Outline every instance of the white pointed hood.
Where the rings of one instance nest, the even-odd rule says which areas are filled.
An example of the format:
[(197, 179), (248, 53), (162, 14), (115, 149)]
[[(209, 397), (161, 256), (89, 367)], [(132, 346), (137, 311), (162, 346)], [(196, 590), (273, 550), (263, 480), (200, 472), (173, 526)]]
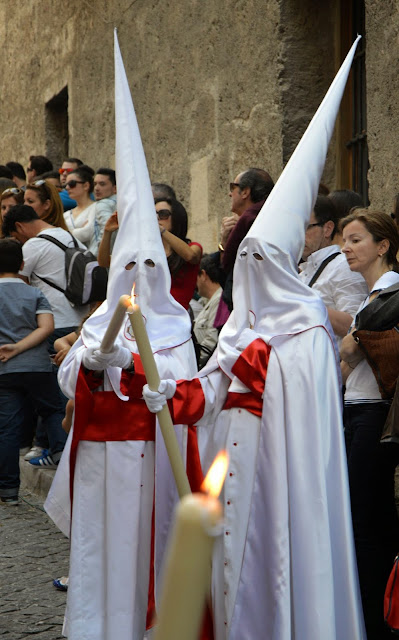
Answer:
[(271, 193), (238, 250), (234, 271), (233, 288), (233, 299), (234, 309), (219, 337), (218, 363), (228, 376), (232, 377), (231, 369), (239, 354), (235, 344), (242, 331), (252, 325), (255, 332), (268, 343), (277, 335), (295, 334), (315, 326), (322, 325), (331, 330), (326, 309), (317, 293), (302, 282), (298, 276), (298, 263), (303, 253), (305, 233), (316, 198), (330, 140), (358, 41), (358, 36), (336, 76), (325, 97)]
[[(149, 175), (137, 122), (115, 29), (114, 41), (115, 51), (115, 102), (117, 203), (119, 230), (113, 249), (106, 300), (101, 306), (85, 323), (82, 330), (82, 340), (87, 347), (99, 345), (121, 295), (130, 293), (135, 282), (136, 301), (140, 306), (145, 320), (150, 342), (154, 352), (174, 347), (189, 340), (191, 336), (191, 326), (188, 314), (170, 294), (171, 278), (157, 220)], [(134, 352), (138, 351), (127, 319), (117, 338), (117, 342)], [(126, 266), (133, 264), (133, 268), (127, 271)]]

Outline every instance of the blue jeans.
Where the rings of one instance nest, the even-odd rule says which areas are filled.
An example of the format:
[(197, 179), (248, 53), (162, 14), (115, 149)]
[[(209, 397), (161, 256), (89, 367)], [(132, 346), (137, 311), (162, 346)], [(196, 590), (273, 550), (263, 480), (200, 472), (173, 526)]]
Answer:
[(20, 482), (19, 473), (19, 452), (21, 432), (25, 417), (25, 401), (27, 397), (31, 400), (33, 406), (41, 418), (49, 440), (51, 454), (59, 453), (63, 450), (67, 436), (61, 425), (64, 416), (64, 412), (60, 397), (56, 375), (52, 372), (23, 372), (0, 375), (0, 497), (17, 495)]

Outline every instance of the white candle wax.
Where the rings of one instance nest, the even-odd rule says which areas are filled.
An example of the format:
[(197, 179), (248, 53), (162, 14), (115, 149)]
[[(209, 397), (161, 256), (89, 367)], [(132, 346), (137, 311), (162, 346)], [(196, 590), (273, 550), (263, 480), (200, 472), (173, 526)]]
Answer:
[(158, 623), (153, 640), (198, 640), (206, 601), (210, 588), (212, 552), (215, 537), (222, 532), (222, 506), (217, 498), (203, 494), (192, 494), (183, 498), (176, 509), (176, 518), (171, 540), (169, 544), (164, 576), (162, 583), (162, 595), (159, 610)]
[(102, 340), (100, 350), (104, 353), (109, 353), (112, 349), (116, 338), (119, 332), (126, 315), (127, 310), (130, 304), (130, 297), (127, 295), (122, 295), (119, 300), (113, 315)]
[[(168, 406), (166, 404), (157, 415), (163, 437), (174, 476), (179, 496), (181, 497), (191, 492), (183, 461), (171, 418)], [(159, 389), (160, 379), (140, 308), (137, 304), (134, 304), (127, 310), (147, 381), (150, 389), (155, 391)]]

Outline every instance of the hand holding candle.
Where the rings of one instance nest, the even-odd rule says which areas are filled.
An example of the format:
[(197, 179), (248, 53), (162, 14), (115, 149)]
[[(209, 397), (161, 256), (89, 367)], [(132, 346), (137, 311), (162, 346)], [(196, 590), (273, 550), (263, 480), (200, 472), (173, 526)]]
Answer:
[[(138, 349), (148, 384), (151, 390), (157, 391), (160, 384), (160, 379), (149, 339), (145, 327), (140, 308), (132, 299), (131, 305), (127, 310)], [(171, 418), (168, 406), (166, 404), (157, 415), (174, 476), (178, 492), (180, 497), (190, 493), (191, 491), (180, 450)]]
[(166, 562), (158, 620), (158, 626), (155, 632), (155, 640), (198, 640), (202, 617), (211, 579), (211, 563), (214, 538), (222, 533), (222, 506), (217, 497), (223, 484), (228, 465), (228, 455), (222, 451), (215, 460), (206, 477), (202, 487), (206, 493), (186, 496), (182, 499), (177, 508), (175, 522)]

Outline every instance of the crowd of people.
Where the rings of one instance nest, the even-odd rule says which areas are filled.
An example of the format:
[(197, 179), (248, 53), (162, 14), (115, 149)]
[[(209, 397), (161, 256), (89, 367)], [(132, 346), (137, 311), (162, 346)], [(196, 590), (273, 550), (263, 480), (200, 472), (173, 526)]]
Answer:
[[(57, 384), (57, 369), (78, 337), (83, 323), (96, 306), (71, 304), (65, 295), (65, 253), (43, 236), (50, 236), (70, 247), (75, 239), (80, 247), (89, 249), (103, 267), (109, 268), (119, 227), (116, 199), (117, 185), (115, 171), (107, 166), (94, 170), (77, 158), (67, 158), (57, 172), (45, 156), (30, 156), (27, 171), (16, 161), (0, 166), (2, 237), (0, 241), (0, 440), (0, 500), (2, 505), (18, 505), (19, 456), (33, 466), (57, 469), (68, 435), (62, 427), (67, 400)], [(369, 640), (380, 640), (386, 635), (382, 618), (383, 591), (397, 550), (399, 529), (394, 497), (394, 474), (398, 458), (396, 444), (379, 444), (392, 399), (385, 396), (364, 352), (353, 338), (356, 315), (384, 289), (399, 283), (397, 255), (399, 250), (398, 206), (392, 215), (368, 210), (359, 194), (349, 190), (330, 191), (321, 184), (305, 234), (305, 245), (298, 267), (299, 279), (315, 291), (324, 302), (340, 354), (344, 393), (344, 422), (354, 534), (363, 607)], [(219, 333), (234, 307), (233, 285), (238, 248), (273, 190), (274, 182), (266, 170), (251, 167), (239, 173), (229, 185), (231, 213), (222, 219), (219, 244), (212, 253), (204, 254), (200, 244), (187, 238), (188, 217), (172, 186), (153, 182), (154, 213), (171, 277), (171, 295), (189, 313), (198, 369), (205, 367), (217, 347)], [(180, 422), (190, 424), (195, 420), (186, 404), (185, 412), (176, 410)], [(262, 255), (254, 253), (256, 260), (263, 260)]]

